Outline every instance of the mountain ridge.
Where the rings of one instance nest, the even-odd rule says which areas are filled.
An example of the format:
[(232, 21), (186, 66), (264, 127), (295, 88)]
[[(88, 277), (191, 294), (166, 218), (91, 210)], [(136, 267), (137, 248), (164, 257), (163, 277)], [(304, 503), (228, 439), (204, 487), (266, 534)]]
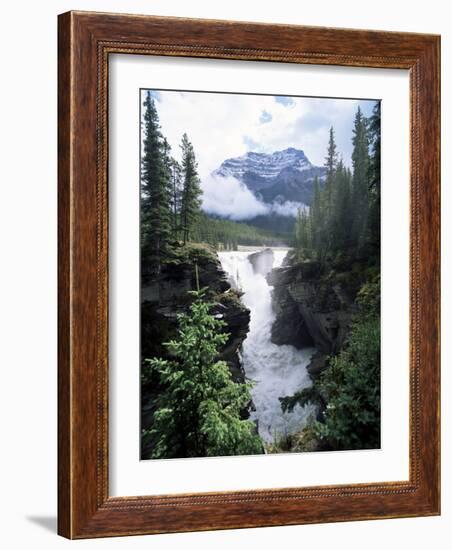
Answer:
[(215, 177), (234, 177), (245, 185), (258, 199), (267, 204), (271, 204), (275, 202), (282, 203), (289, 201), (298, 202), (309, 206), (313, 198), (314, 179), (318, 176), (320, 185), (322, 185), (326, 172), (325, 167), (316, 166), (310, 162), (303, 150), (290, 147), (279, 151), (275, 151), (271, 153), (262, 153), (250, 151), (241, 156), (227, 159), (212, 173)]

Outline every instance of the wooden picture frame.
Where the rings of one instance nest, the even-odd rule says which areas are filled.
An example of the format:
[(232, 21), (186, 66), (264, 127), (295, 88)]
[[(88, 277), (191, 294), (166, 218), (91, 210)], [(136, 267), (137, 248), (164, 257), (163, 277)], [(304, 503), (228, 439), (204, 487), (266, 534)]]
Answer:
[[(439, 339), (440, 215), (440, 37), (432, 35), (308, 27), (81, 12), (69, 12), (59, 16), (58, 191), (59, 226), (58, 267), (59, 316), (58, 321), (58, 424), (58, 533), (69, 538), (81, 538), (387, 518), (436, 515), (440, 513), (440, 404)], [(279, 489), (133, 497), (109, 497), (108, 485), (108, 60), (111, 53), (251, 60), (359, 67), (407, 69), (410, 75), (410, 167), (410, 448), (408, 481)]]

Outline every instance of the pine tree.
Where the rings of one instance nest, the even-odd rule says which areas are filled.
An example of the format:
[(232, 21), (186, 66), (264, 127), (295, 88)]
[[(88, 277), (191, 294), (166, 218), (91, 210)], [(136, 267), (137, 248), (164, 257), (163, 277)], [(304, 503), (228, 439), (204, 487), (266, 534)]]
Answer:
[(200, 180), (197, 171), (197, 164), (194, 151), (193, 146), (190, 142), (186, 133), (184, 133), (181, 141), (182, 157), (183, 189), (182, 194), (180, 219), (184, 245), (190, 238), (190, 234), (193, 226), (200, 212), (202, 191), (200, 185)]
[(167, 170), (163, 138), (160, 132), (158, 116), (154, 101), (148, 90), (144, 104), (143, 144), (141, 172), (141, 221), (142, 275), (159, 272), (162, 261), (167, 253), (171, 227), (171, 219), (169, 189), (169, 175)]
[(354, 220), (353, 219), (352, 239), (355, 246), (362, 247), (367, 239), (367, 230), (369, 203), (369, 147), (367, 127), (367, 121), (363, 115), (358, 105), (354, 123), (352, 143), (353, 143), (352, 161), (353, 165), (352, 192), (352, 204)]
[(205, 300), (205, 289), (190, 292), (195, 297), (188, 313), (179, 315), (179, 337), (165, 344), (173, 358), (172, 360), (154, 359), (148, 360), (148, 368), (158, 372), (164, 389), (158, 399), (153, 426), (149, 434), (154, 443), (152, 458), (219, 456), (262, 453), (262, 445), (252, 421), (241, 419), (241, 413), (250, 401), (250, 385), (233, 382), (227, 363), (218, 359), (220, 347), (224, 345), (228, 337), (222, 330), (226, 323), (210, 313), (212, 305)]

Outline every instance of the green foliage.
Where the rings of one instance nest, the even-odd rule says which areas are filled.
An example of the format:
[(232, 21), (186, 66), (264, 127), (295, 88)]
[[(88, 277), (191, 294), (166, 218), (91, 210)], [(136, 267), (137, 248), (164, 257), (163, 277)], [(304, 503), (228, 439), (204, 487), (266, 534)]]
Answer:
[(204, 213), (199, 213), (198, 222), (193, 229), (191, 235), (194, 242), (202, 242), (210, 244), (217, 249), (235, 249), (239, 245), (247, 245), (278, 246), (286, 243), (288, 239), (287, 235), (279, 235), (271, 231), (252, 226), (245, 223), (235, 222), (230, 220), (220, 219), (210, 217)]
[(369, 120), (368, 130), (370, 147), (372, 148), (369, 161), (369, 194), (370, 198), (369, 219), (369, 226), (370, 244), (375, 254), (379, 254), (380, 250), (380, 241), (379, 236), (380, 234), (381, 194), (381, 105), (378, 101), (374, 107), (372, 115)]
[(369, 317), (356, 323), (351, 332), (347, 347), (336, 356), (330, 359), (330, 366), (320, 377), (318, 384), (319, 392), (327, 403), (321, 422), (316, 422), (315, 427), (317, 435), (321, 440), (326, 440), (331, 449), (366, 449), (379, 448), (380, 444), (380, 317)]
[(297, 216), (295, 224), (295, 247), (299, 250), (309, 251), (311, 246), (310, 235), (310, 221), (308, 212), (304, 209), (299, 208), (297, 212)]
[(266, 445), (266, 452), (270, 454), (276, 453), (297, 452), (309, 452), (322, 450), (317, 435), (315, 428), (315, 421), (312, 416), (308, 421), (307, 426), (302, 430), (298, 432), (285, 434), (281, 437), (278, 437), (274, 442)]
[(162, 260), (167, 252), (171, 229), (170, 190), (169, 186), (168, 155), (169, 147), (160, 132), (158, 116), (154, 101), (149, 91), (144, 102), (143, 152), (141, 166), (141, 246), (144, 266), (152, 272), (159, 272)]
[(197, 164), (193, 147), (185, 132), (181, 140), (182, 160), (183, 188), (182, 193), (180, 211), (180, 218), (183, 241), (185, 243), (190, 239), (190, 235), (199, 215), (201, 206), (201, 197), (202, 191), (200, 185), (200, 181), (197, 170)]
[(172, 215), (172, 237), (174, 242), (178, 241), (180, 237), (180, 225), (181, 227), (180, 214), (183, 188), (182, 185), (182, 168), (178, 162), (173, 158), (169, 159), (170, 183), (170, 204)]
[(352, 249), (352, 239), (350, 231), (353, 224), (353, 218), (354, 216), (351, 203), (352, 185), (352, 178), (350, 170), (346, 168), (341, 160), (338, 164), (334, 176), (334, 180), (332, 188), (332, 206), (330, 216), (329, 227), (331, 243), (331, 247), (336, 256), (344, 252), (350, 252)]
[(317, 402), (320, 398), (319, 389), (316, 385), (312, 385), (312, 386), (305, 388), (291, 396), (287, 396), (279, 398), (283, 412), (292, 412), (296, 405), (304, 406), (310, 402)]
[(330, 126), (329, 141), (327, 155), (325, 159), (325, 166), (327, 171), (326, 178), (326, 185), (328, 186), (332, 185), (338, 159), (337, 147), (335, 142), (334, 133), (334, 128)]
[(325, 245), (329, 248), (331, 244), (332, 237), (331, 230), (331, 226), (333, 219), (334, 198), (333, 194), (335, 185), (336, 173), (338, 158), (337, 147), (335, 141), (333, 127), (330, 127), (329, 142), (327, 151), (327, 155), (325, 159), (326, 177), (322, 200), (322, 204), (324, 215), (324, 231), (323, 238), (326, 242)]
[(354, 246), (361, 248), (368, 242), (368, 236), (367, 232), (368, 226), (369, 202), (369, 153), (368, 122), (358, 106), (358, 109), (355, 117), (352, 142), (353, 146), (352, 160), (353, 166), (352, 189), (352, 204), (353, 214), (352, 237)]
[(149, 432), (143, 435), (150, 437), (153, 442), (152, 458), (218, 456), (262, 453), (262, 445), (252, 421), (241, 419), (241, 413), (250, 402), (250, 385), (234, 382), (226, 362), (218, 360), (219, 350), (229, 336), (221, 330), (226, 323), (210, 314), (211, 304), (205, 301), (205, 289), (193, 292), (194, 300), (188, 313), (179, 315), (178, 338), (165, 344), (171, 357), (169, 360), (158, 358), (149, 359), (142, 375), (148, 378), (153, 371), (158, 373), (163, 389), (158, 399), (153, 425)]
[(371, 280), (362, 286), (357, 295), (356, 302), (360, 309), (360, 317), (371, 317), (380, 316), (380, 306), (381, 302), (380, 289), (380, 274), (374, 276)]
[[(170, 261), (176, 252), (181, 240), (184, 246), (189, 242), (201, 242), (210, 244), (219, 249), (237, 249), (238, 245), (251, 245), (274, 246), (287, 244), (291, 239), (289, 234), (293, 227), (293, 222), (290, 218), (278, 216), (266, 217), (262, 220), (257, 217), (254, 225), (209, 217), (201, 211), (202, 193), (194, 148), (187, 135), (183, 134), (181, 142), (182, 161), (180, 165), (171, 155), (171, 149), (165, 137), (161, 134), (156, 106), (152, 94), (148, 92), (144, 101), (142, 165), (141, 176), (141, 224), (142, 274), (144, 278), (154, 277), (159, 274), (162, 264)], [(270, 229), (258, 226), (265, 221), (265, 225), (271, 225)], [(287, 224), (283, 232), (279, 229), (282, 224)]]
[(151, 94), (148, 90), (144, 103), (143, 128), (143, 145), (141, 167), (141, 228), (142, 270), (144, 276), (154, 276), (160, 272), (161, 264), (167, 260), (173, 248), (182, 237), (184, 244), (189, 241), (200, 212), (202, 191), (197, 171), (197, 164), (193, 147), (185, 133), (181, 141), (182, 161), (181, 166), (171, 155), (171, 149), (166, 138), (161, 134), (157, 110)]
[(356, 297), (358, 311), (345, 346), (337, 355), (329, 357), (329, 364), (312, 386), (294, 394), (280, 399), (282, 410), (291, 412), (297, 403), (302, 406), (308, 403), (313, 403), (320, 407), (320, 416), (318, 420), (312, 420), (298, 436), (298, 441), (309, 440), (314, 432), (320, 448), (332, 450), (379, 448), (380, 444), (380, 277), (376, 276), (362, 286)]
[(294, 243), (298, 259), (314, 258), (324, 263), (341, 255), (346, 255), (350, 259), (370, 253), (374, 259), (378, 256), (380, 235), (380, 131), (379, 104), (376, 104), (373, 115), (369, 121), (363, 116), (359, 106), (356, 113), (353, 132), (352, 172), (344, 166), (343, 161), (339, 159), (334, 136), (334, 128), (330, 129), (327, 155), (325, 159), (326, 177), (323, 189), (317, 179), (314, 183), (313, 200), (308, 214), (299, 214), (295, 224)]

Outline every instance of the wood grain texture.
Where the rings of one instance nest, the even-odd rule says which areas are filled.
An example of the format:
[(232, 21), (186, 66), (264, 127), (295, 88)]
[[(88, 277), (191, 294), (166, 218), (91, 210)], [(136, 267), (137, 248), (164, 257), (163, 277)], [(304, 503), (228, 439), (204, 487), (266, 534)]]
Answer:
[[(439, 143), (439, 37), (430, 35), (352, 30), (96, 13), (70, 12), (59, 16), (59, 338), (59, 534), (73, 538), (249, 527), (439, 514), (439, 209), (440, 150)], [(108, 56), (113, 53), (178, 56), (408, 69), (410, 74), (411, 130), (410, 322), (410, 481), (185, 495), (153, 495), (146, 497), (108, 497), (108, 103)]]
[[(70, 225), (71, 221), (70, 210), (70, 188), (71, 175), (70, 162), (71, 156), (70, 143), (71, 128), (70, 115), (71, 111), (70, 52), (70, 32), (59, 32), (58, 39), (58, 88), (60, 92), (58, 96), (58, 258), (58, 526), (59, 532), (68, 534), (71, 532), (70, 515), (66, 512), (72, 508), (71, 497), (71, 458), (70, 445), (71, 435), (70, 384), (71, 362), (70, 355), (71, 351), (70, 340), (70, 303), (71, 299), (70, 286)], [(69, 28), (69, 13), (60, 17), (60, 25)]]

